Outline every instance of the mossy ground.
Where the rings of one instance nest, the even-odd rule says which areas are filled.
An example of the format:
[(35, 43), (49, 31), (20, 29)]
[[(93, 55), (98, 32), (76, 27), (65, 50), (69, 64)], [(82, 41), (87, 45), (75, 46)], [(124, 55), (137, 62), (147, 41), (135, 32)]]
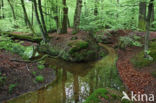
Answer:
[(125, 99), (121, 101), (122, 95), (123, 94), (119, 91), (113, 90), (115, 89), (107, 88), (101, 88), (97, 89), (88, 97), (84, 103), (102, 103), (100, 102), (105, 103), (133, 103), (131, 101), (125, 100)]
[(154, 42), (150, 42), (149, 48), (150, 46), (149, 51), (150, 49), (150, 56), (154, 59), (152, 61), (148, 60), (149, 59), (144, 58), (144, 52), (142, 51), (135, 55), (131, 60), (131, 61), (134, 65), (135, 66), (139, 68), (141, 68), (149, 65), (155, 62), (156, 62), (156, 48), (155, 44), (156, 46), (156, 41), (152, 41)]

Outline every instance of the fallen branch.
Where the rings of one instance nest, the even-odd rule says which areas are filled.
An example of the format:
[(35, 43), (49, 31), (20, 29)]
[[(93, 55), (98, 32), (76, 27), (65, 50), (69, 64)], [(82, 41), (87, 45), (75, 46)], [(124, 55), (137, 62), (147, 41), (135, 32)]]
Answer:
[(17, 39), (29, 41), (33, 42), (40, 43), (42, 39), (41, 37), (34, 37), (27, 35), (26, 35), (22, 34), (24, 35), (18, 34), (7, 32), (0, 32), (0, 35), (6, 35), (13, 38), (13, 39)]

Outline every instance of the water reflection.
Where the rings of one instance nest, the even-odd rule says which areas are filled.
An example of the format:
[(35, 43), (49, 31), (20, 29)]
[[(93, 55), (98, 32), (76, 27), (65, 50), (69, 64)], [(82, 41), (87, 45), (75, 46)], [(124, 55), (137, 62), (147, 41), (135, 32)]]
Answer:
[(122, 83), (119, 78), (117, 73), (116, 64), (115, 66), (117, 57), (115, 51), (112, 49), (107, 47), (109, 51), (109, 55), (104, 58), (103, 59), (96, 62), (86, 63), (71, 63), (67, 62), (57, 59), (48, 58), (46, 61), (48, 66), (52, 67), (56, 67), (55, 72), (56, 76), (56, 80), (52, 83), (46, 87), (39, 90), (35, 92), (28, 93), (12, 100), (8, 101), (8, 103), (83, 103), (88, 96), (95, 90), (93, 89), (108, 87), (114, 88), (120, 90), (123, 88)]

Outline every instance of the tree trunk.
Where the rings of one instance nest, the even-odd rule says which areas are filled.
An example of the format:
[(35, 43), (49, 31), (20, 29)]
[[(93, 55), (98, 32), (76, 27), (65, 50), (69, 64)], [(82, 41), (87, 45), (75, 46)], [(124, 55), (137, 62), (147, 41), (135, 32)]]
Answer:
[(29, 20), (26, 10), (24, 2), (24, 0), (21, 0), (22, 7), (23, 9), (24, 15), (29, 27), (33, 34), (34, 36), (35, 33), (33, 28)]
[(121, 1), (117, 0), (118, 5), (119, 3)]
[(47, 34), (47, 31), (45, 22), (43, 13), (42, 9), (41, 0), (38, 0), (39, 11), (40, 13), (42, 25), (43, 29), (45, 34)]
[(77, 0), (76, 9), (75, 9), (74, 22), (74, 29), (77, 33), (79, 30), (80, 18), (81, 14), (82, 2), (82, 0)]
[(4, 1), (2, 0), (2, 18), (4, 18), (4, 13), (3, 9), (4, 5)]
[(7, 0), (11, 8), (14, 20), (16, 20), (16, 17), (13, 5), (11, 4), (10, 0)]
[(150, 27), (151, 18), (152, 14), (153, 6), (153, 1), (155, 0), (150, 0), (150, 2), (148, 8), (148, 15), (146, 21), (146, 33), (145, 37), (144, 50), (144, 54), (145, 58), (149, 58), (150, 57), (148, 52), (149, 48), (148, 45), (149, 47), (149, 35), (150, 31), (149, 33)]
[[(154, 16), (154, 11), (155, 13), (154, 8), (154, 3), (153, 5), (151, 17), (151, 23), (154, 22), (155, 17)], [(150, 25), (153, 27), (154, 27), (154, 25)]]
[(138, 28), (141, 30), (146, 30), (146, 2), (140, 2), (139, 5), (139, 15)]
[(38, 13), (37, 4), (36, 0), (32, 1), (34, 2), (35, 13), (37, 21), (39, 25), (40, 31), (41, 31), (44, 42), (47, 42), (48, 36), (44, 31), (44, 30), (40, 21)]
[(31, 23), (33, 26), (34, 18), (34, 6), (32, 2), (32, 15), (31, 22), (33, 23)]
[(73, 88), (74, 92), (74, 97), (75, 103), (78, 103), (79, 99), (79, 90), (80, 92), (79, 88), (79, 84), (78, 75), (76, 74), (72, 75), (74, 76), (74, 84), (73, 82), (74, 86)]
[(63, 11), (63, 17), (62, 28), (61, 33), (67, 33), (67, 29), (68, 21), (67, 22), (68, 18), (68, 8), (66, 4), (66, 0), (63, 0), (63, 6), (64, 4)]
[(3, 6), (4, 8), (4, 2), (5, 1), (1, 0), (0, 7), (0, 19), (3, 19), (4, 17)]
[(27, 41), (39, 43), (43, 40), (42, 39), (41, 37), (33, 37), (29, 35), (23, 34), (18, 34), (7, 32), (0, 32), (0, 36), (5, 34), (6, 35), (12, 38), (13, 39), (26, 40)]
[(98, 3), (98, 0), (95, 0), (95, 3), (94, 14), (96, 17), (98, 14), (98, 5), (97, 7)]

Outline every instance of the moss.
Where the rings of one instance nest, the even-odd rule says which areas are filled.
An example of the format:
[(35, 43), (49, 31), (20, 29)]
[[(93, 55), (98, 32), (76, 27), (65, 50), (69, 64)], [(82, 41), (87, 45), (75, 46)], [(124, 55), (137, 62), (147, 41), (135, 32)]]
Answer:
[(36, 71), (33, 71), (32, 74), (35, 75), (37, 74)]
[(144, 52), (142, 51), (135, 55), (131, 60), (131, 61), (135, 66), (140, 68), (143, 67), (147, 66), (154, 62), (156, 62), (156, 41), (152, 42), (151, 42), (149, 46), (150, 47), (149, 51), (150, 49), (150, 54), (148, 55), (152, 56), (153, 60), (154, 61), (147, 60), (149, 59), (144, 58)]
[(74, 37), (72, 37), (71, 40), (77, 40), (79, 38), (76, 36)]
[(74, 41), (73, 41), (68, 44), (71, 48), (70, 47), (69, 53), (71, 54), (82, 49), (88, 48), (88, 42), (81, 40), (76, 40)]
[(44, 77), (41, 75), (37, 76), (35, 77), (37, 78), (35, 78), (37, 82), (43, 82), (44, 81)]
[(100, 89), (96, 89), (86, 100), (85, 103), (98, 103), (100, 101), (98, 97), (101, 96), (105, 98), (106, 99), (110, 98), (107, 96), (108, 92), (107, 89), (103, 88), (98, 88)]
[(42, 70), (46, 67), (44, 65), (40, 64), (36, 67), (40, 70)]
[(152, 76), (156, 78), (156, 72), (152, 72)]
[(121, 103), (134, 103), (126, 99), (123, 99)]
[(145, 22), (144, 18), (140, 18), (139, 22), (138, 27), (141, 31), (145, 31), (146, 29), (146, 20)]
[(111, 95), (113, 99), (117, 99), (117, 95), (113, 94), (111, 94)]

